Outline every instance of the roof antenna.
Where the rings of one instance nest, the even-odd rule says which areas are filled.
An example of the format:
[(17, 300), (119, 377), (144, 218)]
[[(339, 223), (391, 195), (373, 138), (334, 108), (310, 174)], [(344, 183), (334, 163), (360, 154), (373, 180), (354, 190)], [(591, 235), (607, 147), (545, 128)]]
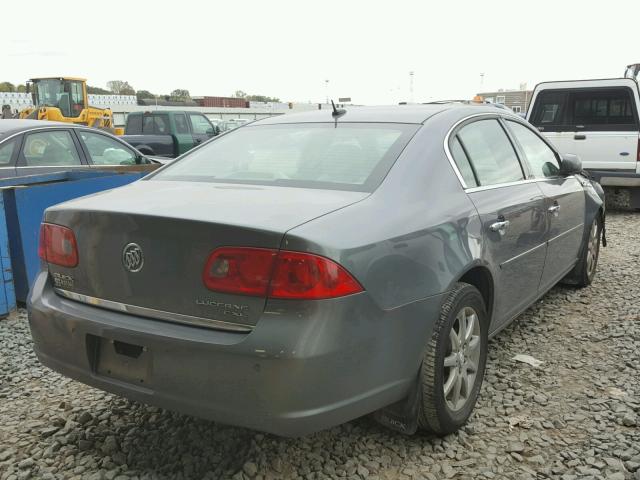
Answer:
[(331, 104), (333, 108), (332, 116), (334, 117), (338, 117), (346, 113), (346, 110), (344, 109), (337, 109), (333, 100), (331, 100)]

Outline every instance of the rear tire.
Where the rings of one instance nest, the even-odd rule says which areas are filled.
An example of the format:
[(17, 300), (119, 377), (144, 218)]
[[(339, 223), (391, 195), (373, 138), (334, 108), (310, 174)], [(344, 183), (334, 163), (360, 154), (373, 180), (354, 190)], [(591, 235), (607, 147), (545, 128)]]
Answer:
[(580, 288), (586, 287), (590, 285), (595, 277), (599, 255), (602, 227), (602, 220), (599, 212), (594, 219), (589, 229), (588, 235), (585, 240), (582, 246), (580, 256), (576, 265), (567, 277), (567, 282)]
[(488, 338), (488, 317), (483, 298), (479, 291), (471, 285), (459, 282), (443, 304), (431, 338), (424, 353), (420, 376), (421, 382), (421, 400), (418, 418), (420, 428), (441, 435), (446, 435), (457, 430), (466, 423), (476, 403), (483, 379), (486, 362)]

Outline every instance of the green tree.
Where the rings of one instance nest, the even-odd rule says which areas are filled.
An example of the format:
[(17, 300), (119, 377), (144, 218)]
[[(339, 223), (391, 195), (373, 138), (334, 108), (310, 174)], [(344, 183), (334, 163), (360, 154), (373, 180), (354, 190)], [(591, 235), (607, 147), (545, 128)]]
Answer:
[(140, 99), (146, 99), (155, 98), (155, 95), (150, 92), (146, 90), (138, 90), (136, 94), (137, 98)]
[(0, 92), (15, 92), (15, 87), (12, 83), (8, 82), (4, 81), (6, 82), (0, 82)]
[(245, 97), (247, 101), (266, 102), (274, 102), (279, 103), (281, 99), (274, 97), (270, 97), (262, 95), (249, 95)]
[(247, 97), (247, 93), (241, 90), (237, 90), (232, 96), (238, 98), (245, 98)]
[(87, 85), (87, 93), (89, 94), (93, 94), (106, 95), (111, 93), (110, 91), (99, 87), (91, 86)]
[(26, 93), (26, 85), (22, 84), (18, 84), (16, 88), (16, 92), (22, 93)]
[(172, 101), (187, 101), (191, 99), (189, 91), (185, 89), (175, 89), (170, 93), (170, 97)]
[(114, 80), (107, 82), (107, 88), (113, 93), (119, 95), (135, 95), (135, 91), (131, 85), (127, 81), (117, 80)]

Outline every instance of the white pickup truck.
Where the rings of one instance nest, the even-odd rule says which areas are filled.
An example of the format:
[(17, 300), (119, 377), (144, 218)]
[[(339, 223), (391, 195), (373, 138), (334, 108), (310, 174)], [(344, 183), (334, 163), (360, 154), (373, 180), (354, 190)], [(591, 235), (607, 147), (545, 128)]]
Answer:
[(577, 154), (581, 158), (583, 166), (603, 187), (629, 188), (629, 207), (640, 208), (640, 91), (632, 69), (632, 74), (627, 78), (569, 81), (542, 82), (535, 87), (526, 119), (531, 123), (563, 153)]

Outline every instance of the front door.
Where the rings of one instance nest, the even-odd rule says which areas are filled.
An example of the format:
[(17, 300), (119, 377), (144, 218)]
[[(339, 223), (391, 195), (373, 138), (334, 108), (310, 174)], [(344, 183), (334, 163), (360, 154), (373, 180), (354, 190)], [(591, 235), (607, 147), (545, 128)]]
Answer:
[(197, 113), (189, 113), (189, 119), (191, 124), (193, 139), (196, 146), (201, 143), (206, 141), (213, 136), (215, 130), (213, 126), (209, 120), (203, 115), (198, 113)]
[(495, 287), (495, 299), (492, 330), (498, 328), (529, 305), (538, 295), (538, 288), (544, 265), (546, 251), (545, 198), (535, 182), (526, 181), (524, 170), (515, 149), (502, 124), (497, 118), (483, 118), (463, 125), (457, 132), (450, 145), (452, 153), (467, 186), (467, 193), (474, 204), (480, 216), (483, 228), (483, 256), (492, 267)]
[(560, 164), (558, 156), (540, 136), (526, 125), (515, 121), (506, 121), (507, 125), (526, 160), (532, 178), (539, 179), (538, 185), (545, 196), (545, 212), (547, 227), (547, 255), (540, 286), (543, 291), (554, 285), (573, 267), (578, 257), (584, 231), (585, 196), (583, 187), (578, 179), (573, 176), (567, 177), (560, 175)]
[(70, 131), (65, 129), (54, 129), (50, 130), (38, 131), (25, 134), (20, 153), (18, 157), (16, 172), (18, 176), (51, 173), (76, 169), (88, 168)]

